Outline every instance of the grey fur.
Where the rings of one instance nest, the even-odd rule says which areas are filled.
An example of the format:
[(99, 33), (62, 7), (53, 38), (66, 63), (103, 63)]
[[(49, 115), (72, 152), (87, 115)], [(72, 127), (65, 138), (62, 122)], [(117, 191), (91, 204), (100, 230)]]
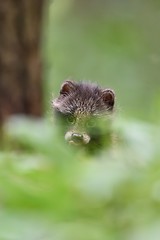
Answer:
[[(55, 111), (58, 115), (63, 121), (65, 127), (64, 134), (66, 141), (71, 143), (84, 145), (91, 146), (99, 146), (103, 144), (104, 140), (104, 136), (110, 139), (111, 137), (111, 133), (109, 128), (110, 124), (110, 121), (114, 107), (115, 95), (112, 89), (103, 89), (95, 84), (82, 82), (78, 83), (68, 80), (62, 84), (59, 97), (53, 100), (53, 107)], [(87, 128), (87, 123), (93, 116), (95, 119), (104, 117), (106, 122), (105, 123), (105, 128), (97, 130), (97, 128)], [(68, 117), (73, 116), (74, 122), (67, 123)]]
[[(71, 92), (66, 95), (61, 94), (58, 98), (53, 101), (53, 107), (59, 111), (65, 114), (74, 114), (93, 115), (97, 115), (105, 113), (112, 113), (114, 102), (113, 105), (108, 104), (110, 103), (105, 102), (103, 98), (103, 94), (104, 90), (99, 87), (95, 84), (87, 83), (79, 82), (81, 83), (74, 83), (74, 88)], [(112, 91), (114, 90), (106, 89)]]

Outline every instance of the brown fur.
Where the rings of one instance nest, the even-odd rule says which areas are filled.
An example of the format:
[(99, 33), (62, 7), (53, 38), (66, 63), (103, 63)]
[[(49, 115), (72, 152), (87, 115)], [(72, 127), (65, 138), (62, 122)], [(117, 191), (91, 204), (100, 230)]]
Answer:
[(64, 130), (65, 139), (70, 143), (77, 145), (85, 146), (89, 149), (96, 149), (100, 148), (103, 144), (108, 145), (111, 141), (111, 137), (112, 133), (111, 128), (111, 124), (112, 114), (114, 110), (115, 96), (113, 90), (109, 89), (103, 89), (95, 84), (82, 82), (78, 83), (69, 80), (64, 82), (61, 88), (59, 97), (53, 100), (53, 107), (55, 111), (55, 115), (59, 118), (59, 122), (61, 122)]

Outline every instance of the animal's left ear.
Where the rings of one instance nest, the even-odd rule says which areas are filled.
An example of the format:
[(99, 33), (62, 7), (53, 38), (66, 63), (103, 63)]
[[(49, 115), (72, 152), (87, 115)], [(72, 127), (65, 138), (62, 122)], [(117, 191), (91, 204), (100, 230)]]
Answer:
[(115, 94), (113, 90), (109, 89), (106, 89), (102, 91), (102, 98), (105, 104), (110, 107), (112, 108), (114, 106), (115, 98)]

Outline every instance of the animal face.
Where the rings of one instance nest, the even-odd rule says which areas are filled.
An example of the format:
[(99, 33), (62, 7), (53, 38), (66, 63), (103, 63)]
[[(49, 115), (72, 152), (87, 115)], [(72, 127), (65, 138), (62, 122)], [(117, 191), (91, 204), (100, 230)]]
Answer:
[(64, 131), (64, 136), (67, 142), (77, 145), (90, 145), (99, 144), (104, 141), (104, 137), (109, 136), (110, 134), (110, 126), (111, 118), (114, 106), (115, 96), (113, 90), (109, 89), (102, 89), (95, 84), (83, 83), (78, 83), (71, 81), (65, 81), (61, 88), (59, 97), (53, 101), (53, 107), (59, 123), (60, 123)]

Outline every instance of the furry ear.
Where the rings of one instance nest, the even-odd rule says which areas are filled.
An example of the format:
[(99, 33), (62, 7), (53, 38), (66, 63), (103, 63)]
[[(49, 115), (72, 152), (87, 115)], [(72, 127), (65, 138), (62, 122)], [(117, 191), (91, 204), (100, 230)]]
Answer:
[(114, 105), (115, 99), (115, 94), (113, 90), (109, 89), (106, 89), (102, 91), (102, 98), (105, 104), (109, 106), (111, 109)]
[(71, 92), (74, 91), (76, 84), (76, 83), (70, 80), (66, 80), (62, 85), (61, 87), (60, 94), (67, 95)]

